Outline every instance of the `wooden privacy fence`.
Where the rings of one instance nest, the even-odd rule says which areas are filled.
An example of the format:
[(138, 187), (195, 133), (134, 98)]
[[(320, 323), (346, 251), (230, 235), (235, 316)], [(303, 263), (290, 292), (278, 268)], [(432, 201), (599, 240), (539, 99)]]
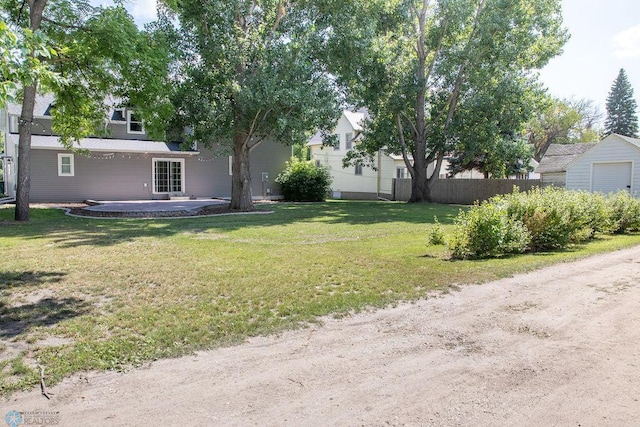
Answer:
[[(483, 201), (500, 194), (507, 194), (513, 192), (514, 185), (518, 187), (520, 191), (525, 192), (535, 187), (541, 187), (541, 180), (537, 179), (438, 179), (435, 183), (432, 189), (432, 200), (434, 203), (471, 205), (476, 201)], [(408, 201), (411, 195), (411, 179), (394, 179), (393, 190), (394, 190), (393, 199), (399, 201)]]

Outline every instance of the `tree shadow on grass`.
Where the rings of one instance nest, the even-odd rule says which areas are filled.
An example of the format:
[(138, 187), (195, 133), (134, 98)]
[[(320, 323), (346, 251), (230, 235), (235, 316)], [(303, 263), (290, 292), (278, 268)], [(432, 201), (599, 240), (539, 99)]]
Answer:
[(88, 312), (90, 306), (86, 301), (76, 298), (44, 298), (36, 302), (13, 306), (9, 306), (0, 301), (0, 338), (11, 338), (21, 334), (34, 327), (41, 326), (51, 326), (61, 321), (79, 316)]
[[(11, 338), (21, 334), (36, 326), (49, 326), (66, 319), (86, 313), (89, 309), (89, 304), (81, 299), (73, 298), (42, 297), (37, 299), (33, 298), (25, 303), (10, 305), (5, 298), (0, 299), (0, 338)], [(0, 295), (10, 295), (13, 291), (47, 284), (61, 282), (67, 273), (59, 272), (33, 271), (10, 271), (0, 273)]]
[(37, 286), (44, 283), (56, 283), (61, 281), (66, 274), (67, 273), (55, 272), (27, 271), (15, 271), (13, 272), (0, 272), (0, 292), (2, 291), (33, 286)]
[(432, 224), (436, 216), (441, 224), (451, 224), (462, 207), (432, 204), (411, 204), (396, 202), (362, 201), (331, 201), (318, 203), (276, 203), (265, 206), (258, 206), (259, 210), (274, 211), (269, 215), (229, 215), (202, 217), (141, 219), (111, 218), (82, 218), (65, 216), (63, 212), (57, 209), (32, 209), (30, 223), (11, 223), (0, 232), (3, 236), (36, 239), (48, 238), (54, 247), (61, 248), (85, 246), (101, 246), (106, 247), (132, 241), (140, 237), (156, 237), (163, 238), (186, 232), (199, 232), (203, 230), (214, 230), (222, 233), (229, 232), (249, 227), (256, 228), (289, 225), (300, 223), (371, 225), (396, 222), (397, 223)]

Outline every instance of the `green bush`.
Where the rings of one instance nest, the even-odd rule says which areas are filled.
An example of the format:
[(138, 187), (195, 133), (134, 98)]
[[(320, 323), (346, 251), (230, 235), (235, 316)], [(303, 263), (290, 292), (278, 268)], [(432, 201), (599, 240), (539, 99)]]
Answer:
[(530, 242), (531, 238), (525, 226), (520, 222), (509, 218), (504, 206), (493, 201), (475, 205), (470, 210), (461, 212), (455, 220), (456, 226), (453, 236), (446, 243), (453, 259), (492, 257), (508, 254), (525, 252)]
[(314, 165), (312, 162), (302, 161), (296, 158), (292, 158), (286, 165), (285, 170), (280, 173), (276, 178), (276, 182), (280, 184), (284, 198), (289, 201), (298, 201), (319, 202), (325, 200), (330, 190), (331, 180), (331, 176), (329, 171), (326, 167)]
[[(611, 230), (611, 207), (610, 202), (606, 196), (600, 193), (592, 193), (584, 191), (565, 191), (572, 196), (570, 207), (572, 214), (571, 218), (575, 222), (576, 228), (572, 237), (574, 241), (580, 241), (590, 239), (594, 237), (596, 233), (609, 233)], [(580, 238), (580, 233), (584, 234), (584, 238)]]
[(442, 245), (446, 243), (444, 231), (442, 227), (437, 218), (434, 215), (434, 225), (429, 231), (429, 243), (432, 245)]
[(527, 251), (533, 252), (564, 248), (570, 244), (591, 239), (598, 233), (621, 233), (640, 230), (640, 199), (632, 198), (626, 190), (610, 196), (582, 191), (570, 191), (553, 187), (542, 189), (535, 189), (527, 193), (519, 193), (516, 188), (512, 194), (495, 197), (458, 216), (453, 236), (447, 244), (453, 258), (472, 258), (496, 256)]
[(531, 241), (529, 249), (533, 251), (541, 251), (566, 247), (569, 243), (578, 242), (592, 238), (596, 232), (608, 232), (610, 228), (609, 209), (607, 200), (603, 195), (577, 191), (570, 191), (554, 187), (548, 187), (543, 189), (538, 188), (526, 193), (517, 192), (492, 199), (493, 203), (502, 203), (506, 205), (506, 209), (510, 218), (523, 223), (531, 235)]
[(636, 231), (640, 230), (640, 199), (634, 198), (626, 191), (621, 191), (609, 196), (611, 227), (611, 233), (624, 233), (628, 231)]

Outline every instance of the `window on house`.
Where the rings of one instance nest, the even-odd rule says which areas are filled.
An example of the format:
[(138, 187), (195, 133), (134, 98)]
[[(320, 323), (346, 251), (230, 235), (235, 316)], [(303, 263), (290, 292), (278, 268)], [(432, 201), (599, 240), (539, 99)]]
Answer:
[(345, 137), (346, 141), (346, 149), (348, 150), (352, 149), (352, 140), (353, 138), (352, 133), (346, 133)]
[(58, 176), (74, 176), (74, 154), (58, 154)]
[(406, 168), (402, 167), (397, 167), (396, 170), (396, 178), (398, 179), (402, 179), (406, 178)]
[(334, 150), (339, 150), (340, 148), (340, 138), (339, 134), (335, 134), (333, 135), (334, 141)]
[(143, 134), (144, 130), (143, 123), (135, 113), (131, 111), (127, 111), (127, 132), (131, 134)]
[(120, 108), (114, 110), (112, 115), (111, 120), (112, 121), (122, 122), (127, 121), (124, 109)]
[(356, 164), (355, 167), (355, 175), (362, 175), (362, 165), (358, 164)]

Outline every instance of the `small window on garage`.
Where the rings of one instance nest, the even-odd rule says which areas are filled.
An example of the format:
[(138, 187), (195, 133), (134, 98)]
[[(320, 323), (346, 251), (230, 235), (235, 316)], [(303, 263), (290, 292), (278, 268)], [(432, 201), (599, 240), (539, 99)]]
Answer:
[(58, 176), (74, 176), (74, 154), (58, 154)]

